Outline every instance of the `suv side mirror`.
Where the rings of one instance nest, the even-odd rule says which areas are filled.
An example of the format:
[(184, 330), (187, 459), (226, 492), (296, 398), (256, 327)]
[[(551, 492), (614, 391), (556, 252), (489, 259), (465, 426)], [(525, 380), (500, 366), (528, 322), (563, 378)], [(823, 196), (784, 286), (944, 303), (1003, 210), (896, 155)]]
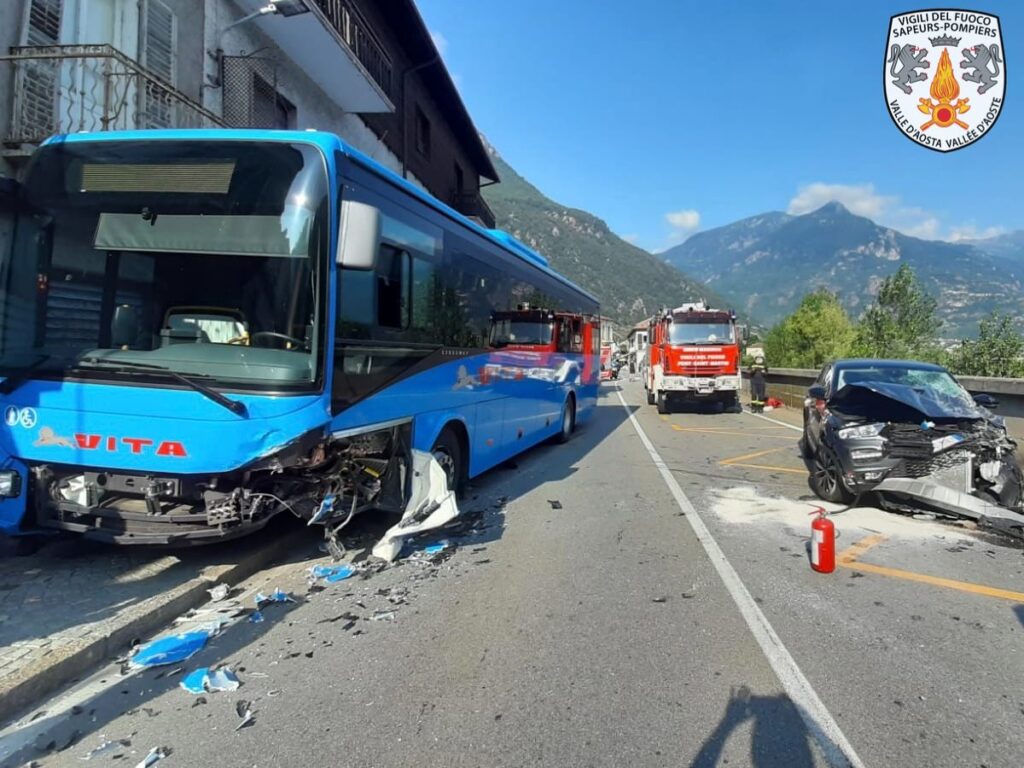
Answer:
[(380, 210), (373, 205), (353, 200), (344, 200), (341, 205), (338, 247), (336, 258), (338, 264), (351, 269), (366, 270), (374, 270), (381, 238), (382, 226)]
[(999, 400), (990, 394), (984, 393), (979, 393), (974, 395), (973, 394), (973, 399), (976, 404), (987, 409), (992, 410), (996, 409), (999, 404)]
[(819, 384), (815, 384), (809, 387), (807, 393), (809, 397), (815, 400), (826, 400), (826, 392), (824, 386)]

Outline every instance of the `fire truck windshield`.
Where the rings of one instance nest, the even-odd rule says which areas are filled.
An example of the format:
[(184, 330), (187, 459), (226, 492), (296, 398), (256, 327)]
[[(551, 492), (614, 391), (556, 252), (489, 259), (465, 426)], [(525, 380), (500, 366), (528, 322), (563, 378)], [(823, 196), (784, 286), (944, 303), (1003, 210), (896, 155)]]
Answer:
[(547, 345), (551, 343), (553, 330), (551, 323), (506, 319), (495, 319), (491, 326), (490, 341), (492, 347), (501, 347), (511, 345)]
[(671, 344), (731, 344), (734, 340), (731, 324), (725, 323), (687, 323), (675, 322), (670, 325), (669, 339)]

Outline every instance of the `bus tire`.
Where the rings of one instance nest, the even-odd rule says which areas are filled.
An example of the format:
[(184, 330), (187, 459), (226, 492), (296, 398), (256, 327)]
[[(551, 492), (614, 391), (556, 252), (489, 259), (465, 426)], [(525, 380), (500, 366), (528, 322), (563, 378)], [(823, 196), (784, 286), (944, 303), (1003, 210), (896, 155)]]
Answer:
[(466, 475), (465, 462), (466, 453), (464, 440), (460, 436), (455, 428), (449, 424), (442, 431), (435, 442), (431, 452), (445, 471), (449, 490), (455, 491), (457, 496), (462, 496)]
[(574, 395), (567, 397), (562, 410), (560, 431), (556, 436), (556, 442), (563, 444), (568, 442), (571, 438), (575, 430), (576, 422), (576, 407)]
[(659, 390), (656, 396), (656, 400), (657, 412), (660, 414), (669, 414), (669, 407), (665, 391)]

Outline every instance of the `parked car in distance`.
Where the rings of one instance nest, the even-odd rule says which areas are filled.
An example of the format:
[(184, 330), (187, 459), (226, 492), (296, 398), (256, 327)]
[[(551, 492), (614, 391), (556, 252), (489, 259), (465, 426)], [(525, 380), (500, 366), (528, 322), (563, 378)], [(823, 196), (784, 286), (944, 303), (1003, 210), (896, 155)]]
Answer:
[(889, 478), (921, 479), (1007, 507), (1019, 509), (1022, 497), (1021, 478), (1015, 442), (1008, 437), (1003, 420), (990, 411), (999, 404), (991, 395), (971, 395), (946, 368), (928, 363), (901, 360), (845, 359), (825, 365), (804, 400), (801, 450), (809, 465), (811, 490), (823, 500), (847, 504), (856, 496), (873, 490)]

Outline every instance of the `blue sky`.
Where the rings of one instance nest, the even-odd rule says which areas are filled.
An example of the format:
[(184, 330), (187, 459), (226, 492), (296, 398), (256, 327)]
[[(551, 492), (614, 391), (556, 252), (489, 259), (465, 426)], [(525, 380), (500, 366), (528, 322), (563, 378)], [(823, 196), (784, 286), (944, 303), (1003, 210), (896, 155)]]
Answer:
[[(651, 250), (661, 250), (692, 233), (770, 210), (802, 211), (833, 198), (878, 221), (911, 234), (948, 239), (1024, 228), (1024, 104), (1014, 97), (1024, 86), (1008, 82), (1006, 104), (992, 133), (966, 149), (945, 154), (929, 151), (901, 136), (889, 118), (883, 96), (881, 71), (890, 15), (916, 9), (914, 5), (863, 0), (842, 3), (649, 0), (615, 3), (598, 0), (417, 0), (477, 125), (511, 165), (554, 200), (604, 217), (614, 231)], [(1011, 81), (1016, 70), (1016, 51), (1024, 51), (1024, 3), (988, 0), (979, 8), (1000, 16)]]

